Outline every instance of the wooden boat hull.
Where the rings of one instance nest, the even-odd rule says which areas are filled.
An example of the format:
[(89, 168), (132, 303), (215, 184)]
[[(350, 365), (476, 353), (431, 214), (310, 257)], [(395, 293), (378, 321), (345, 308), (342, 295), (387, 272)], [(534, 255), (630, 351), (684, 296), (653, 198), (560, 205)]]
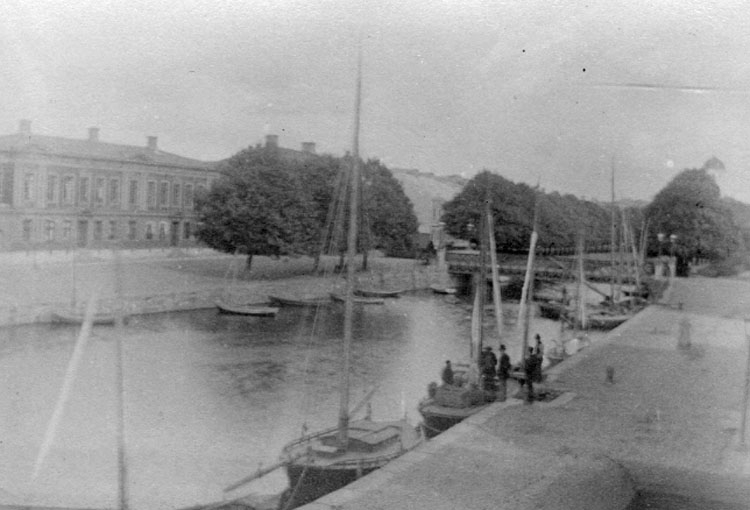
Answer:
[(546, 302), (541, 302), (538, 304), (539, 312), (540, 316), (552, 320), (558, 320), (567, 313), (567, 309), (558, 303)]
[(470, 416), (477, 413), (491, 405), (489, 403), (461, 408), (454, 408), (440, 405), (436, 403), (431, 399), (427, 399), (419, 404), (418, 410), (423, 419), (422, 425), (426, 439), (432, 438), (454, 426)]
[(375, 298), (397, 298), (405, 291), (401, 290), (397, 290), (389, 291), (385, 290), (363, 289), (358, 289), (354, 291), (355, 296)]
[(589, 327), (593, 329), (610, 330), (622, 324), (632, 317), (629, 315), (606, 315), (592, 314), (587, 317)]
[(275, 316), (278, 312), (280, 308), (261, 305), (239, 304), (231, 304), (220, 301), (215, 302), (219, 312), (219, 313), (233, 315), (259, 316), (270, 317)]
[(289, 481), (289, 488), (282, 497), (280, 508), (294, 508), (309, 503), (343, 487), (359, 478), (384, 466), (421, 443), (422, 437), (411, 425), (404, 421), (396, 422), (373, 422), (369, 420), (359, 420), (350, 423), (349, 428), (351, 432), (361, 427), (372, 432), (373, 436), (379, 436), (384, 429), (393, 429), (394, 435), (391, 440), (381, 446), (374, 444), (371, 450), (361, 450), (353, 445), (357, 442), (350, 437), (351, 450), (340, 455), (320, 453), (315, 446), (319, 446), (323, 438), (337, 435), (337, 429), (333, 428), (300, 439), (289, 444), (283, 449), (282, 458), (291, 459), (286, 464), (286, 470)]
[[(84, 321), (84, 314), (80, 313), (63, 311), (53, 312), (52, 317), (53, 322), (64, 324), (69, 324), (82, 325)], [(92, 321), (92, 324), (97, 325), (114, 325), (116, 321), (116, 316), (113, 314), (101, 313), (99, 314), (95, 314)]]
[(275, 296), (268, 296), (269, 300), (273, 305), (282, 306), (311, 307), (329, 305), (331, 302), (329, 297), (321, 297), (297, 299), (286, 298)]
[[(353, 296), (353, 303), (358, 304), (372, 304), (381, 305), (385, 303), (385, 301), (383, 298), (369, 297)], [(334, 301), (343, 303), (346, 301), (345, 296), (338, 294), (332, 293), (330, 298)]]
[(446, 294), (451, 295), (456, 294), (457, 290), (455, 288), (449, 287), (442, 287), (437, 285), (433, 285), (430, 287), (434, 293), (441, 294)]

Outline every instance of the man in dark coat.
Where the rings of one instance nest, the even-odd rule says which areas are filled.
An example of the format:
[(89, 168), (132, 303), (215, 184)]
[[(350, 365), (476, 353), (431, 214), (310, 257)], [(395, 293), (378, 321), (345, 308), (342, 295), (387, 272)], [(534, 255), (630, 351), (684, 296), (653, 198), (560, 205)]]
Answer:
[(452, 385), (454, 382), (454, 373), (452, 369), (450, 360), (447, 360), (442, 372), (441, 377), (444, 384), (448, 385)]
[(507, 382), (510, 376), (511, 363), (504, 344), (500, 344), (500, 356), (498, 364), (498, 375), (500, 384), (498, 394), (498, 400), (505, 401), (507, 397)]
[(484, 350), (480, 359), (480, 368), (482, 373), (484, 384), (484, 389), (492, 391), (496, 389), (495, 382), (497, 359), (496, 355), (492, 351), (491, 347), (487, 346)]

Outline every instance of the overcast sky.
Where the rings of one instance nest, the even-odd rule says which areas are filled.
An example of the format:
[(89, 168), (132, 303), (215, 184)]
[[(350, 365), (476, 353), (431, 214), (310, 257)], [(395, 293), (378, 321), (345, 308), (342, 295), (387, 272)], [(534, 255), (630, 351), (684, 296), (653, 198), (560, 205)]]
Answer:
[(469, 177), (485, 167), (514, 181), (541, 182), (544, 189), (609, 200), (609, 174), (614, 160), (617, 197), (649, 199), (681, 169), (699, 167), (714, 154), (727, 168), (716, 175), (723, 193), (750, 203), (750, 9), (739, 2), (674, 1), (493, 0), (310, 1), (282, 0), (4, 0), (0, 6), (0, 134), (16, 132), (19, 118), (31, 119), (34, 133), (85, 139), (88, 126), (100, 126), (102, 141), (140, 145), (148, 135), (158, 135), (160, 149), (197, 159), (219, 160), (263, 139), (266, 133), (278, 134), (282, 146), (297, 148), (302, 141), (315, 141), (319, 152), (342, 154), (351, 144), (357, 38), (363, 33), (364, 77), (361, 147), (362, 155), (381, 158), (388, 166)]

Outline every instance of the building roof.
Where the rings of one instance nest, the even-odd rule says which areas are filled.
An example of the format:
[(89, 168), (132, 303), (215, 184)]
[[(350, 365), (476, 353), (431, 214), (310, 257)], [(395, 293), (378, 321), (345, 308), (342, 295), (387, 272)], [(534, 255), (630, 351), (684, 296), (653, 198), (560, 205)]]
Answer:
[[(214, 162), (206, 162), (180, 156), (162, 151), (155, 147), (126, 145), (102, 142), (97, 140), (85, 139), (73, 139), (20, 132), (15, 134), (0, 136), (0, 151), (12, 151), (77, 158), (105, 160), (159, 166), (171, 166), (204, 170), (213, 169), (218, 165)], [(154, 146), (157, 141), (154, 137)]]

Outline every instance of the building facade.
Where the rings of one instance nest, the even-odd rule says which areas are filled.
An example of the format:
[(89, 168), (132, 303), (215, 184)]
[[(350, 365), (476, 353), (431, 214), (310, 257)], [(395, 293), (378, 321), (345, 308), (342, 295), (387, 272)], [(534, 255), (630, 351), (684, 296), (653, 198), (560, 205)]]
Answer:
[(0, 137), (0, 250), (95, 248), (116, 246), (127, 248), (190, 246), (196, 243), (194, 234), (196, 222), (195, 197), (209, 188), (218, 175), (217, 164), (182, 157), (159, 150), (156, 137), (149, 136), (143, 147), (100, 142), (98, 128), (89, 128), (88, 139), (73, 139), (32, 134), (30, 121), (21, 120), (18, 133)]

